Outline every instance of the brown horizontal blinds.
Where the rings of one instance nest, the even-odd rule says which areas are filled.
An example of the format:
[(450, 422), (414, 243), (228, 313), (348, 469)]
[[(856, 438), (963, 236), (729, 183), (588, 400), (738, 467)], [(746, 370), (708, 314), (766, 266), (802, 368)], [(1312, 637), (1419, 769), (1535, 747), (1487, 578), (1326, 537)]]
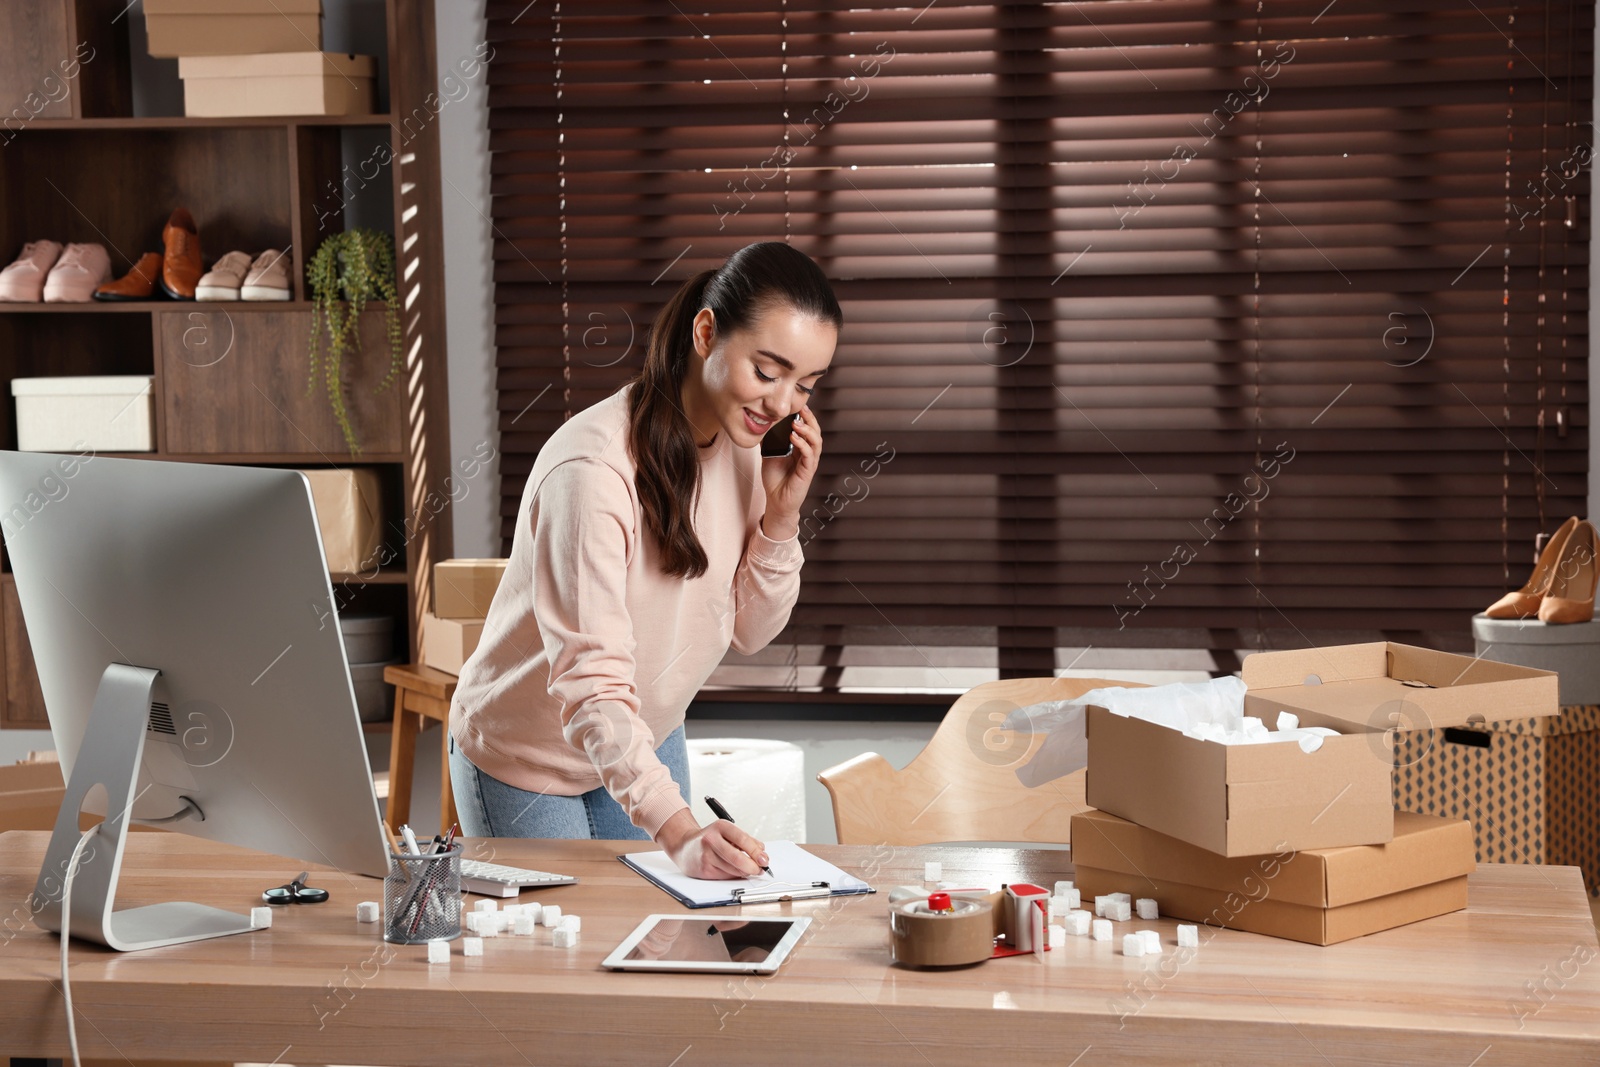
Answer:
[(834, 367), (813, 404), (826, 432), (826, 456), (806, 515), (803, 589), (787, 630), (759, 657), (728, 656), (713, 686), (819, 692), (963, 689), (987, 677), (1167, 666), (1227, 667), (1236, 650), (1386, 636), (1462, 648), (1470, 614), (1527, 577), (1534, 536), (1584, 508), (1587, 455), (1587, 294), (1593, 5), (1424, 0), (930, 4), (621, 0), (555, 4), (492, 0), (491, 142), (504, 545), (509, 546), (522, 484), (541, 445), (565, 418), (608, 395), (641, 364), (648, 322), (678, 282), (753, 240), (784, 239), (816, 258), (834, 281), (847, 317)]

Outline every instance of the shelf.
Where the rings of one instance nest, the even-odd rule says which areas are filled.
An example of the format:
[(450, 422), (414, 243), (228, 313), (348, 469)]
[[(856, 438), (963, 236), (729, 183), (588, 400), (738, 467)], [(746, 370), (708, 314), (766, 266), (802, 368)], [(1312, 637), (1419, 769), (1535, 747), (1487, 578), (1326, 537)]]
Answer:
[(0, 314), (57, 313), (78, 314), (131, 313), (149, 313), (163, 311), (225, 311), (230, 312), (307, 311), (313, 309), (310, 301), (193, 301), (164, 300), (66, 303), (44, 303), (0, 302)]
[(36, 119), (26, 125), (26, 129), (51, 130), (174, 130), (198, 128), (275, 127), (311, 126), (360, 127), (390, 126), (392, 116), (375, 114), (356, 116), (311, 116), (225, 117), (215, 118), (178, 116), (89, 118), (77, 119)]
[(352, 582), (365, 585), (404, 585), (409, 577), (404, 569), (380, 568), (376, 575), (365, 573), (330, 573), (331, 584), (336, 584)]

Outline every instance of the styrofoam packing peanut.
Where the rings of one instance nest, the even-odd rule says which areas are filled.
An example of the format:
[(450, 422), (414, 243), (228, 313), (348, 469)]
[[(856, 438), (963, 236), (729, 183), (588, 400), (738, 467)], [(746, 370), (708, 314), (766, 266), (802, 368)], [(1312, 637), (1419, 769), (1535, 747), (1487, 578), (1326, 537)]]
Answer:
[(1146, 954), (1155, 955), (1161, 955), (1163, 950), (1158, 932), (1153, 930), (1140, 930), (1138, 935), (1144, 940)]
[(1091, 935), (1093, 940), (1100, 941), (1109, 941), (1112, 937), (1112, 925), (1110, 920), (1104, 919), (1093, 919), (1091, 925)]
[(924, 881), (937, 881), (942, 879), (942, 861), (926, 861), (924, 867)]
[(1186, 947), (1195, 948), (1199, 947), (1198, 930), (1197, 925), (1178, 925), (1177, 930), (1177, 939), (1179, 947)]
[(1053, 896), (1065, 896), (1070, 891), (1074, 889), (1074, 882), (1070, 880), (1057, 880), (1054, 884)]
[(273, 924), (272, 907), (264, 906), (251, 908), (251, 921), (252, 927), (257, 929), (270, 928)]
[(480, 922), (476, 933), (478, 937), (483, 938), (497, 937), (502, 930), (497, 916), (485, 916)]
[(581, 931), (581, 917), (575, 914), (566, 914), (560, 919), (557, 929), (569, 929), (575, 931)]
[(1049, 946), (1054, 949), (1064, 947), (1066, 941), (1067, 931), (1059, 926), (1051, 926), (1049, 929)]
[(578, 944), (579, 936), (579, 931), (569, 928), (558, 927), (553, 933), (553, 942), (555, 947), (573, 948)]
[(1136, 901), (1137, 915), (1142, 920), (1155, 920), (1159, 918), (1159, 907), (1157, 901), (1152, 898), (1140, 898)]
[(1115, 901), (1108, 904), (1107, 917), (1118, 922), (1125, 922), (1130, 920), (1132, 916), (1131, 907), (1127, 902)]
[(534, 934), (537, 927), (537, 920), (532, 916), (525, 914), (520, 914), (515, 917), (513, 931), (515, 935), (524, 936), (530, 936)]
[(1106, 911), (1106, 906), (1109, 901), (1108, 897), (1103, 895), (1099, 895), (1094, 898), (1094, 904), (1093, 909), (1095, 917), (1100, 918), (1104, 918)]
[(378, 921), (380, 913), (380, 906), (378, 902), (366, 901), (357, 904), (357, 922), (369, 923)]
[(474, 911), (479, 912), (492, 912), (496, 911), (498, 907), (498, 903), (495, 899), (489, 898), (482, 898), (474, 901)]
[(450, 946), (448, 942), (442, 941), (429, 941), (427, 947), (427, 959), (430, 964), (448, 963), (450, 959)]
[(462, 954), (466, 957), (480, 957), (483, 955), (484, 947), (483, 939), (479, 937), (462, 937)]
[(1132, 899), (1130, 894), (1123, 892), (1108, 894), (1108, 899), (1132, 904)]
[(525, 906), (518, 903), (505, 904), (507, 905), (500, 909), (500, 914), (509, 917), (513, 917), (521, 914)]
[(1130, 933), (1123, 936), (1122, 951), (1125, 956), (1138, 957), (1146, 955), (1146, 945), (1144, 939), (1136, 933)]
[(1073, 909), (1077, 909), (1082, 907), (1082, 900), (1081, 891), (1075, 888), (1071, 888), (1064, 895)]
[(523, 906), (522, 914), (533, 918), (536, 923), (540, 920), (542, 905), (535, 903), (530, 903)]
[(1092, 917), (1088, 911), (1082, 910), (1075, 910), (1070, 912), (1065, 916), (1063, 925), (1066, 932), (1076, 936), (1084, 936), (1089, 933)]
[(1053, 921), (1063, 916), (1069, 911), (1074, 910), (1069, 898), (1062, 896), (1051, 896), (1048, 903), (1048, 910), (1049, 918)]
[(540, 918), (542, 925), (553, 928), (557, 926), (562, 916), (561, 908), (556, 905), (544, 905), (541, 910)]

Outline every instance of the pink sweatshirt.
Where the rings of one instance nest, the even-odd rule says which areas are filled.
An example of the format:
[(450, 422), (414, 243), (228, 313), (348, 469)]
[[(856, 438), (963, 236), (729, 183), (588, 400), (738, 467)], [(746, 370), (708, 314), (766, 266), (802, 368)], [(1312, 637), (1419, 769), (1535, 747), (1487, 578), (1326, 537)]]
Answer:
[(686, 708), (729, 647), (748, 655), (762, 649), (784, 627), (798, 594), (803, 556), (797, 536), (775, 542), (758, 527), (766, 505), (757, 449), (732, 446), (724, 433), (700, 452), (701, 478), (693, 525), (709, 560), (708, 570), (698, 579), (669, 578), (661, 572), (655, 540), (644, 528), (627, 441), (627, 386), (566, 422), (541, 449), (523, 492), (507, 570), (490, 607), (480, 644), (462, 669), (451, 709), (451, 731), (463, 753), (485, 773), (524, 790), (572, 797), (604, 785), (637, 826), (651, 834), (686, 804), (654, 748), (684, 721)]

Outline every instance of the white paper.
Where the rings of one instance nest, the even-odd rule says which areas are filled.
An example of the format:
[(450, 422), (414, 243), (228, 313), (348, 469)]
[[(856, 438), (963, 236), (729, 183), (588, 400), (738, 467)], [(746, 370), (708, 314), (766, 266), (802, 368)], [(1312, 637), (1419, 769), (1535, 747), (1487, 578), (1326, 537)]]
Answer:
[(706, 905), (730, 901), (736, 889), (747, 889), (751, 894), (809, 888), (812, 882), (825, 881), (833, 891), (864, 891), (870, 888), (868, 884), (848, 874), (833, 864), (810, 853), (791, 841), (766, 842), (772, 877), (763, 874), (749, 879), (721, 880), (696, 879), (683, 874), (664, 851), (629, 854), (628, 859), (642, 871), (665, 887), (698, 905)]

